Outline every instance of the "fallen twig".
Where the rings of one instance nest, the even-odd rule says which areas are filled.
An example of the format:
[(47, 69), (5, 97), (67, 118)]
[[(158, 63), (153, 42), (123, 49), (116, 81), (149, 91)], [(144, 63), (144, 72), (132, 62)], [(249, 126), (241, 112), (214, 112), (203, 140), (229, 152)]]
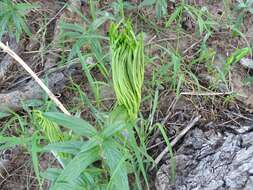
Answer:
[[(198, 122), (201, 117), (200, 115), (198, 116), (192, 120), (186, 128), (184, 128), (178, 136), (172, 140), (171, 145), (171, 147), (174, 147), (177, 143), (191, 128)], [(158, 156), (155, 160), (154, 163), (156, 166), (159, 163), (164, 156), (164, 155), (168, 153), (169, 150), (167, 146)]]
[(216, 96), (229, 95), (235, 93), (232, 91), (228, 91), (230, 92), (184, 92), (180, 93), (180, 95), (184, 95), (199, 96)]
[(0, 43), (0, 48), (2, 48), (4, 52), (8, 53), (11, 57), (15, 59), (34, 79), (39, 85), (48, 95), (53, 102), (57, 105), (62, 112), (68, 115), (70, 115), (70, 114), (66, 108), (63, 105), (49, 89), (42, 81), (32, 70), (18, 55), (7, 46), (1, 42)]

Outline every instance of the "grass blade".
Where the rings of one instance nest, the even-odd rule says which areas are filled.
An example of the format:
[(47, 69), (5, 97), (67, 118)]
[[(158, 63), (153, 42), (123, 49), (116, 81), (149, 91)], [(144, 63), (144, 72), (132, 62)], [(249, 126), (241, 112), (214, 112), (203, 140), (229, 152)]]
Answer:
[(77, 118), (73, 116), (69, 116), (65, 114), (56, 112), (48, 112), (43, 114), (45, 117), (58, 124), (72, 130), (78, 135), (82, 135), (87, 137), (91, 137), (97, 134), (97, 130), (91, 125), (87, 122), (79, 118)]

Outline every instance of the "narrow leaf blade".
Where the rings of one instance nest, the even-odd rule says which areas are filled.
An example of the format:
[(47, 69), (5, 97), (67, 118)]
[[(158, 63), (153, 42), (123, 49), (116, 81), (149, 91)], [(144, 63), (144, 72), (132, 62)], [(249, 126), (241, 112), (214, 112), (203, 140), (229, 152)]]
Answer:
[(62, 113), (54, 112), (46, 112), (48, 113), (44, 113), (44, 116), (52, 121), (69, 129), (73, 130), (76, 134), (81, 135), (83, 135), (87, 137), (91, 137), (97, 134), (97, 130), (87, 122), (79, 118), (78, 118), (71, 116), (66, 115)]

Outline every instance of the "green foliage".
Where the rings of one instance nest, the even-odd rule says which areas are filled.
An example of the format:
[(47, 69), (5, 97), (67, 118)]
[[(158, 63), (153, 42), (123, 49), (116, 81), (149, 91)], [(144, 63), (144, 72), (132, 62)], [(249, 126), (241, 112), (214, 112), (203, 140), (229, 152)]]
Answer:
[[(83, 18), (80, 23), (68, 23), (64, 21), (61, 21), (60, 26), (61, 30), (60, 37), (60, 42), (64, 48), (65, 44), (71, 43), (71, 50), (68, 56), (68, 61), (76, 57), (81, 57), (77, 54), (84, 49), (86, 50), (86, 55), (92, 56), (96, 58), (95, 66), (97, 66), (101, 72), (107, 79), (108, 73), (106, 69), (104, 60), (105, 56), (102, 46), (102, 42), (108, 40), (108, 38), (98, 33), (98, 29), (106, 22), (114, 18), (107, 12), (102, 12), (97, 16), (95, 20), (91, 22), (84, 17), (82, 15), (78, 10), (72, 10), (81, 16), (79, 17)], [(93, 67), (95, 65), (90, 65)]]
[(100, 102), (100, 92), (98, 86), (96, 82), (97, 82), (92, 75), (89, 68), (86, 60), (85, 59), (85, 58), (79, 50), (78, 51), (78, 56), (82, 65), (82, 67), (86, 76), (92, 91), (95, 97), (95, 99), (98, 105)]
[(64, 140), (64, 137), (58, 125), (55, 123), (49, 120), (43, 116), (41, 111), (37, 110), (34, 110), (33, 112), (34, 124), (37, 125), (38, 128), (42, 130), (42, 131), (48, 139), (50, 143), (56, 142), (60, 142)]
[(237, 0), (237, 2), (235, 6), (234, 7), (234, 11), (237, 13), (236, 18), (235, 20), (232, 20), (231, 25), (232, 25), (233, 33), (234, 36), (241, 36), (244, 34), (241, 31), (241, 26), (243, 25), (244, 21), (244, 19), (248, 13), (253, 14), (253, 9), (252, 5), (253, 1), (251, 0)]
[(176, 160), (174, 159), (172, 147), (169, 141), (169, 138), (168, 138), (164, 129), (162, 125), (160, 124), (156, 124), (159, 129), (160, 130), (165, 141), (169, 151), (167, 152), (169, 152), (168, 155), (170, 157), (171, 161), (171, 175), (173, 183), (175, 181), (176, 173)]
[[(137, 185), (140, 190), (139, 168), (143, 176), (147, 185), (148, 183), (142, 158), (147, 157), (147, 153), (142, 154), (135, 138), (134, 131), (135, 120), (139, 111), (141, 99), (141, 89), (144, 77), (144, 50), (142, 36), (135, 38), (130, 22), (122, 26), (123, 33), (118, 31), (122, 23), (118, 25), (113, 25), (110, 30), (111, 46), (113, 56), (112, 61), (113, 78), (114, 86), (116, 92), (118, 104), (112, 112), (108, 114), (107, 120), (102, 120), (103, 123), (98, 122), (98, 126), (93, 126), (84, 120), (75, 117), (53, 112), (48, 112), (43, 114), (44, 117), (52, 122), (64, 127), (73, 133), (72, 136), (79, 137), (75, 140), (71, 139), (48, 144), (42, 151), (56, 152), (56, 154), (63, 153), (65, 156), (63, 167), (62, 169), (50, 169), (43, 175), (52, 181), (52, 185), (51, 189), (76, 189), (85, 188), (90, 186), (90, 181), (93, 181), (92, 189), (118, 189), (129, 190), (128, 175), (131, 171), (135, 173)], [(92, 171), (97, 170), (97, 175), (92, 174)], [(128, 92), (132, 96), (124, 95)], [(132, 110), (131, 105), (135, 106)], [(121, 54), (114, 52), (120, 52)]]
[(244, 11), (249, 12), (253, 14), (253, 9), (252, 5), (253, 1), (251, 0), (237, 0), (238, 4), (237, 3), (236, 9), (239, 11)]
[(105, 159), (105, 162), (109, 169), (111, 176), (111, 178), (108, 184), (107, 188), (110, 189), (114, 189), (113, 187), (114, 185), (116, 189), (129, 189), (128, 179), (127, 172), (127, 168), (125, 160), (127, 159), (127, 151), (124, 156), (118, 147), (120, 147), (118, 144), (109, 140), (108, 140), (103, 143), (103, 153), (102, 153)]
[(83, 25), (75, 23), (67, 23), (63, 21), (61, 23), (61, 30), (60, 39), (63, 43), (67, 42), (71, 42), (73, 43), (71, 53), (70, 51), (69, 60), (73, 58), (74, 58), (81, 49), (86, 46), (86, 47), (90, 46), (92, 50), (92, 51), (98, 60), (102, 60), (102, 49), (101, 45), (100, 40), (107, 40), (107, 38), (97, 34), (96, 29), (102, 25), (107, 19), (107, 17), (103, 16), (105, 17), (100, 18), (100, 22), (97, 20), (92, 23), (86, 23), (89, 24), (89, 28), (84, 27), (86, 24)]
[[(98, 131), (94, 128), (87, 122), (81, 119), (75, 117), (64, 115), (60, 113), (52, 113), (48, 112), (50, 113), (45, 113), (44, 116), (54, 122), (56, 122), (60, 125), (64, 125), (67, 128), (71, 130), (77, 134), (87, 136), (85, 137), (90, 137), (95, 135), (97, 132)], [(62, 119), (59, 119), (60, 118)]]
[(181, 61), (180, 57), (174, 54), (172, 54), (172, 63), (173, 67), (172, 82), (172, 86), (175, 90), (176, 88), (176, 94), (179, 95), (180, 89), (182, 84), (184, 80), (184, 75), (182, 74), (181, 67)]
[[(75, 190), (84, 189), (101, 189), (114, 190), (119, 189), (126, 190), (130, 189), (128, 175), (133, 174), (135, 178), (136, 188), (142, 189), (142, 176), (148, 189), (148, 181), (144, 161), (149, 163), (152, 159), (148, 155), (142, 143), (141, 148), (136, 140), (135, 131), (139, 131), (136, 125), (136, 120), (141, 100), (141, 90), (144, 77), (144, 48), (142, 34), (136, 38), (130, 23), (123, 25), (119, 24), (124, 28), (126, 32), (120, 33), (117, 28), (113, 28), (110, 32), (112, 51), (122, 50), (127, 50), (125, 56), (114, 59), (112, 64), (114, 68), (119, 69), (126, 67), (124, 80), (128, 80), (129, 87), (126, 91), (136, 96), (133, 103), (128, 99), (123, 100), (122, 95), (121, 96), (123, 103), (128, 101), (135, 106), (134, 110), (130, 109), (123, 104), (119, 104), (109, 113), (105, 113), (101, 114), (92, 104), (81, 90), (79, 86), (75, 86), (85, 105), (89, 106), (96, 119), (95, 126), (80, 118), (56, 112), (44, 112), (36, 110), (32, 111), (29, 115), (33, 125), (34, 132), (32, 136), (27, 132), (27, 124), (31, 122), (26, 120), (14, 113), (15, 119), (19, 121), (22, 130), (19, 137), (7, 137), (1, 136), (0, 143), (0, 149), (5, 149), (13, 146), (20, 145), (26, 147), (31, 154), (34, 170), (41, 189), (43, 182), (41, 176), (51, 181), (51, 185), (50, 189), (57, 190), (71, 189)], [(39, 164), (39, 154), (49, 152), (53, 154), (60, 164), (61, 168), (50, 168), (45, 172), (41, 174)], [(92, 82), (88, 67), (82, 63), (87, 76)], [(77, 54), (82, 62), (84, 61), (79, 49)], [(113, 79), (117, 81), (118, 73), (113, 72)], [(51, 110), (48, 104), (45, 110)], [(3, 113), (2, 117), (8, 116)], [(121, 100), (117, 99), (118, 103)]]
[(221, 87), (221, 85), (224, 90), (228, 90), (230, 89), (229, 82), (228, 84), (229, 78), (228, 80), (229, 75), (228, 75), (231, 70), (231, 67), (235, 64), (239, 62), (242, 58), (250, 54), (252, 50), (250, 49), (252, 48), (242, 48), (236, 50), (225, 60), (220, 60), (221, 64), (218, 68), (218, 66), (213, 67), (209, 69), (210, 73), (214, 78), (215, 79), (211, 81), (211, 85), (208, 87), (211, 89), (220, 89)]
[(110, 29), (110, 38), (112, 54), (112, 72), (114, 89), (116, 94), (118, 104), (125, 106), (129, 114), (130, 119), (134, 120), (137, 116), (141, 100), (141, 90), (144, 78), (144, 65), (145, 67), (144, 58), (144, 49), (142, 35), (135, 37), (133, 30), (129, 21), (125, 23), (121, 23), (117, 25), (113, 23)]
[[(168, 0), (143, 0), (138, 6), (127, 1), (117, 0), (97, 11), (97, 5), (100, 1), (87, 0), (89, 9), (87, 17), (75, 7), (71, 7), (72, 11), (80, 17), (73, 22), (60, 21), (60, 28), (59, 43), (61, 50), (61, 63), (66, 64), (80, 62), (91, 93), (85, 93), (80, 85), (72, 83), (70, 88), (79, 96), (73, 102), (78, 105), (70, 110), (76, 116), (68, 116), (57, 112), (46, 102), (31, 102), (23, 108), (28, 114), (6, 113), (0, 112), (0, 120), (4, 122), (0, 135), (0, 150), (19, 145), (28, 149), (33, 164), (36, 177), (41, 189), (45, 178), (51, 182), (51, 189), (67, 189), (79, 190), (83, 189), (108, 190), (149, 189), (148, 172), (154, 162), (148, 151), (155, 146), (148, 147), (155, 130), (159, 130), (164, 141), (168, 148), (172, 168), (171, 172), (174, 180), (176, 166), (171, 145), (164, 126), (157, 122), (163, 113), (163, 109), (158, 111), (160, 104), (160, 97), (172, 89), (178, 98), (183, 90), (196, 92), (201, 91), (230, 91), (228, 75), (232, 65), (237, 63), (244, 57), (252, 53), (250, 48), (238, 49), (227, 58), (216, 59), (223, 51), (216, 53), (216, 45), (223, 50), (227, 51), (223, 44), (219, 43), (219, 39), (231, 31), (248, 43), (241, 27), (245, 16), (252, 13), (251, 0), (239, 0), (235, 3), (229, 0), (223, 0), (226, 10), (222, 10), (220, 15), (211, 15), (206, 7), (199, 7), (184, 1), (173, 1), (175, 6), (174, 12), (168, 16), (167, 10)], [(7, 33), (20, 40), (22, 33), (31, 34), (26, 23), (26, 14), (36, 6), (28, 3), (16, 3), (22, 1), (0, 0), (0, 37)], [(116, 104), (108, 110), (108, 106), (102, 107), (101, 95), (101, 84), (109, 86), (113, 85), (116, 96)], [(40, 172), (39, 155), (50, 152), (61, 165), (57, 168), (48, 168), (46, 172)], [(124, 18), (129, 15), (135, 17), (137, 30), (144, 28), (148, 35), (143, 34), (135, 35), (132, 24)], [(181, 30), (185, 18), (189, 19), (195, 29), (195, 35), (189, 31)], [(145, 81), (145, 97), (141, 96), (144, 79), (144, 73), (145, 63), (151, 63), (147, 74), (152, 78)], [(156, 18), (145, 15), (146, 11), (140, 9), (149, 6), (155, 10)], [(249, 74), (243, 82), (245, 86), (252, 85), (253, 78)], [(228, 103), (235, 98), (236, 94), (224, 97), (224, 104)], [(80, 118), (87, 110), (91, 113), (87, 117), (91, 123)], [(107, 37), (107, 24), (110, 20), (116, 23), (112, 24)], [(145, 104), (143, 114), (139, 109), (141, 102)], [(216, 33), (214, 40), (209, 43), (208, 38)], [(41, 57), (50, 52), (41, 49)], [(144, 48), (150, 53), (149, 57), (145, 57)], [(30, 106), (36, 106), (36, 111), (29, 111)], [(17, 136), (7, 137), (10, 131)], [(187, 44), (179, 44), (187, 37)], [(48, 29), (46, 24), (39, 31)], [(175, 101), (169, 107), (173, 109)], [(109, 80), (112, 71), (112, 81)], [(164, 29), (164, 19), (166, 20)], [(87, 98), (93, 95), (91, 99)]]
[[(122, 127), (118, 128), (107, 126), (105, 126), (103, 130), (99, 132), (89, 124), (85, 121), (71, 116), (67, 116), (63, 114), (59, 113), (45, 113), (44, 116), (52, 120), (58, 124), (63, 126), (73, 131), (75, 135), (82, 136), (84, 140), (87, 138), (90, 140), (70, 141), (66, 141), (62, 143), (55, 143), (47, 145), (44, 149), (44, 151), (55, 151), (73, 155), (71, 160), (70, 158), (66, 165), (62, 170), (58, 170), (58, 176), (53, 178), (53, 184), (52, 189), (78, 189), (79, 185), (78, 181), (82, 179), (82, 176), (90, 170), (99, 169), (92, 164), (100, 159), (102, 161), (104, 166), (107, 167), (111, 177), (108, 182), (108, 189), (117, 189), (120, 187), (124, 189), (128, 189), (127, 170), (125, 166), (125, 159), (122, 153), (122, 148), (125, 149), (118, 142), (117, 138), (112, 138), (117, 133), (122, 130)], [(100, 175), (104, 175), (103, 168), (100, 168)], [(97, 187), (106, 183), (106, 177), (101, 184), (97, 186)], [(109, 129), (114, 129), (112, 133)], [(83, 185), (88, 182), (83, 181)]]
[(156, 5), (156, 14), (157, 18), (161, 18), (163, 16), (167, 15), (167, 0), (157, 0)]
[(155, 5), (156, 13), (156, 17), (159, 18), (163, 17), (163, 16), (167, 15), (167, 2), (169, 1), (165, 0), (144, 0), (140, 3), (139, 7), (141, 7)]
[[(59, 41), (63, 49), (70, 44), (71, 50), (67, 57), (68, 62), (69, 62), (77, 57), (80, 61), (82, 65), (85, 74), (87, 78), (93, 94), (95, 99), (98, 106), (101, 98), (99, 88), (97, 84), (98, 82), (91, 72), (93, 68), (98, 68), (100, 72), (108, 81), (109, 73), (106, 67), (106, 57), (108, 57), (108, 53), (105, 53), (106, 47), (103, 46), (104, 42), (108, 41), (108, 38), (99, 33), (99, 29), (108, 21), (114, 19), (108, 12), (96, 12), (94, 9), (93, 1), (90, 1), (90, 7), (93, 21), (89, 21), (86, 17), (84, 17), (80, 11), (73, 8), (73, 12), (74, 12), (80, 16), (81, 20), (79, 23), (69, 23), (62, 20), (60, 24), (60, 29), (61, 29)], [(95, 60), (91, 63), (88, 63), (88, 59)], [(63, 55), (61, 59), (65, 60), (65, 55)]]
[[(185, 79), (186, 81), (187, 74), (190, 75), (192, 74), (193, 75), (189, 70), (183, 67), (185, 67), (183, 63), (182, 57), (178, 54), (173, 51), (162, 46), (159, 46), (169, 57), (171, 59), (169, 64), (165, 65), (161, 68), (165, 68), (168, 70), (164, 70), (160, 69), (158, 75), (160, 75), (160, 77), (165, 75), (169, 78), (165, 81), (170, 83), (172, 89), (176, 92), (177, 96), (179, 96), (181, 91), (181, 87), (185, 84)], [(172, 71), (169, 74), (168, 74), (168, 71)], [(163, 73), (166, 72), (167, 72), (167, 73)], [(158, 80), (157, 78), (156, 80)], [(158, 83), (159, 85), (159, 82)]]
[(216, 25), (217, 27), (217, 23), (212, 19), (212, 15), (210, 15), (208, 11), (205, 7), (201, 8), (186, 4), (183, 0), (181, 3), (179, 3), (174, 11), (170, 16), (167, 22), (166, 23), (166, 27), (171, 27), (172, 23), (175, 22), (179, 25), (181, 26), (182, 21), (182, 16), (186, 13), (195, 21), (197, 28), (196, 26), (196, 31), (197, 31), (199, 35), (203, 35), (205, 33), (211, 33), (213, 28), (215, 28)]
[(17, 41), (19, 41), (22, 34), (24, 32), (28, 35), (32, 34), (31, 33), (26, 23), (26, 16), (29, 11), (30, 11), (37, 6), (27, 3), (17, 3), (11, 0), (2, 0), (0, 3), (0, 39), (1, 39), (3, 35), (7, 33), (13, 37), (15, 37)]
[(244, 57), (250, 54), (252, 50), (250, 50), (252, 49), (247, 47), (245, 48), (239, 49), (232, 53), (227, 60), (227, 65), (231, 65), (236, 63), (238, 62)]

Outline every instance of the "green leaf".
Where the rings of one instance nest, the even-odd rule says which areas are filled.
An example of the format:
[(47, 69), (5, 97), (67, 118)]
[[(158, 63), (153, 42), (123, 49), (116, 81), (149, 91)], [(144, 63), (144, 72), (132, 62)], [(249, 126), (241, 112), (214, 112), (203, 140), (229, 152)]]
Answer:
[(183, 10), (183, 6), (178, 6), (180, 7), (176, 8), (176, 10), (171, 14), (169, 19), (166, 23), (166, 27), (170, 27), (173, 22), (179, 17), (181, 16), (179, 15), (181, 15)]
[[(60, 25), (61, 30), (64, 30), (76, 31), (77, 32), (82, 33), (84, 32), (84, 28), (82, 26), (75, 23), (69, 23), (62, 21), (61, 20)], [(65, 31), (63, 33), (64, 36)]]
[(66, 142), (53, 143), (49, 144), (43, 148), (43, 151), (53, 151), (57, 152), (73, 154), (75, 155), (82, 150), (81, 149), (81, 148), (85, 142), (77, 141), (64, 141)]
[(90, 24), (90, 28), (95, 31), (96, 30), (108, 20), (108, 16), (105, 15), (105, 16), (100, 17), (96, 19)]
[(94, 82), (96, 81), (92, 75), (91, 74), (89, 68), (88, 70), (88, 66), (83, 55), (82, 55), (80, 51), (78, 51), (78, 56), (82, 65), (82, 67), (88, 80), (90, 86), (95, 98), (97, 103), (99, 104), (101, 98), (100, 97), (99, 89), (96, 83)]
[(13, 147), (17, 145), (25, 145), (29, 143), (31, 143), (31, 138), (17, 137), (8, 137), (0, 136), (0, 150), (3, 150), (8, 148)]
[(167, 13), (167, 0), (157, 0), (156, 7), (156, 14), (157, 18), (160, 18), (166, 15)]
[(126, 129), (127, 124), (122, 122), (118, 122), (114, 123), (108, 126), (105, 126), (105, 128), (102, 132), (101, 135), (108, 138), (109, 137), (115, 134), (116, 133), (122, 131), (125, 127)]
[(125, 162), (126, 157), (119, 151), (116, 145), (116, 144), (113, 143), (113, 141), (105, 141), (103, 145), (103, 152), (105, 159), (104, 159), (110, 170), (110, 172), (111, 178), (109, 183), (107, 189), (112, 189), (129, 190), (129, 186), (128, 181), (127, 171), (126, 167)]
[(105, 137), (109, 137), (118, 132), (122, 130), (127, 127), (128, 124), (127, 123), (128, 116), (127, 111), (123, 106), (117, 106), (110, 114), (105, 126), (101, 134), (101, 135)]
[[(146, 171), (144, 165), (143, 160), (143, 156), (142, 152), (139, 147), (136, 140), (134, 132), (131, 128), (128, 132), (129, 132), (129, 138), (128, 140), (131, 147), (131, 149), (134, 153), (134, 158), (135, 158), (137, 163), (138, 171), (140, 171), (144, 179), (145, 183), (146, 186), (149, 187), (149, 185)], [(137, 180), (139, 181), (139, 177), (140, 176), (136, 175)]]
[(54, 190), (73, 189), (74, 186), (73, 181), (80, 177), (81, 173), (91, 164), (99, 159), (99, 147), (95, 147), (97, 148), (90, 149), (87, 151), (78, 153), (74, 158), (74, 159), (70, 161), (68, 165), (66, 166), (58, 177), (55, 184), (52, 188)]
[(35, 173), (37, 179), (41, 190), (42, 188), (42, 181), (40, 177), (39, 166), (39, 162), (37, 153), (41, 150), (40, 149), (37, 145), (37, 140), (38, 140), (36, 135), (34, 135), (32, 139), (32, 145), (31, 150), (32, 160), (33, 166)]
[(116, 106), (112, 112), (111, 112), (107, 121), (108, 126), (109, 125), (112, 124), (116, 122), (125, 122), (129, 119), (128, 117), (130, 116), (128, 116), (126, 108), (123, 106), (117, 106), (117, 108)]
[(134, 121), (137, 117), (141, 100), (141, 93), (144, 76), (145, 61), (144, 60), (144, 51), (143, 36), (140, 34), (139, 36), (135, 36), (132, 26), (132, 24), (129, 20), (125, 22), (121, 22), (118, 24), (113, 23), (110, 28), (109, 34), (110, 38), (112, 54), (112, 58), (111, 62), (112, 70), (113, 85), (115, 92), (117, 100), (118, 105), (122, 105), (126, 108), (129, 115), (129, 120)]
[(74, 91), (75, 89), (79, 94), (81, 102), (85, 105), (83, 106), (85, 106), (90, 109), (93, 115), (96, 119), (98, 123), (102, 125), (102, 120), (103, 122), (106, 116), (102, 114), (103, 113), (96, 109), (96, 108), (92, 103), (87, 96), (85, 92), (83, 92), (83, 91), (78, 84), (73, 83), (74, 87)]
[(251, 53), (252, 49), (251, 51), (251, 48), (246, 47), (246, 48), (239, 49), (232, 53), (227, 60), (227, 64), (230, 65), (234, 64), (238, 62), (244, 57)]
[(86, 121), (79, 118), (73, 117), (74, 116), (69, 116), (65, 114), (56, 112), (48, 112), (43, 114), (45, 117), (56, 123), (74, 131), (77, 135), (82, 135), (87, 137), (91, 137), (97, 134), (97, 130)]
[(155, 4), (156, 0), (144, 0), (140, 3), (139, 7), (150, 6)]
[(8, 0), (3, 0), (1, 1), (0, 2), (0, 29), (0, 40), (4, 33), (8, 32), (9, 35), (14, 36), (16, 37), (16, 41), (19, 41), (20, 38), (22, 33), (24, 32), (28, 35), (32, 34), (31, 33), (26, 23), (26, 16), (28, 12), (37, 7), (39, 7), (35, 4), (25, 3), (18, 3), (14, 1)]
[(168, 138), (164, 129), (162, 125), (158, 123), (156, 124), (161, 132), (163, 137), (165, 141), (169, 151), (168, 155), (170, 156), (172, 169), (171, 172), (172, 177), (173, 181), (175, 181), (176, 173), (176, 161), (174, 157), (172, 147), (169, 141), (169, 138)]
[(45, 173), (44, 171), (41, 175), (43, 178), (50, 180), (54, 183), (54, 182), (58, 177), (62, 171), (61, 169), (55, 168), (48, 168)]
[(181, 74), (180, 73), (177, 86), (176, 91), (176, 96), (179, 97), (180, 93), (181, 87), (184, 81), (184, 76), (185, 75)]
[(64, 182), (61, 182), (57, 183), (57, 186), (52, 187), (51, 190), (70, 190), (71, 189), (76, 190), (78, 184), (72, 183), (75, 181), (72, 181), (68, 183)]
[(49, 144), (42, 149), (42, 151), (52, 151), (66, 153), (77, 155), (78, 153), (87, 151), (93, 148), (98, 145), (100, 141), (99, 142), (98, 138), (93, 138), (93, 139), (86, 141), (82, 142), (80, 141), (68, 141), (64, 142), (54, 143)]
[[(94, 189), (95, 188), (92, 188), (96, 186), (95, 182), (93, 178), (96, 174), (93, 173), (89, 171), (90, 172), (83, 172), (80, 177), (66, 185), (65, 184), (61, 185), (63, 186), (62, 189), (64, 189), (68, 190), (68, 188), (69, 186), (69, 189), (78, 190), (90, 189)], [(57, 178), (58, 178), (62, 171), (61, 169), (53, 168), (48, 168), (46, 172), (42, 173), (42, 177), (48, 180), (51, 180), (52, 184), (54, 184)], [(61, 186), (60, 184), (59, 186)]]

